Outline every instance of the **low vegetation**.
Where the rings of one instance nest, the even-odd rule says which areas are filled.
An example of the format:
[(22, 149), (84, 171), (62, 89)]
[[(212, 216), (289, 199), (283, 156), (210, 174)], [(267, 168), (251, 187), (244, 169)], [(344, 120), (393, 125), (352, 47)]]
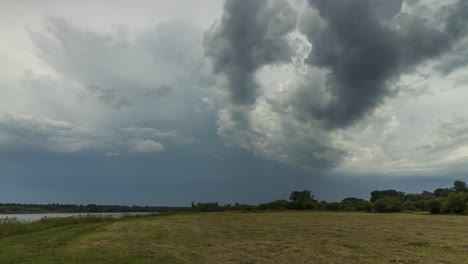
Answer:
[(0, 238), (0, 263), (168, 263), (458, 263), (468, 263), (468, 236), (462, 235), (468, 232), (468, 218), (454, 215), (386, 214), (375, 214), (351, 212), (287, 211), (260, 211), (254, 212), (238, 211), (240, 212), (179, 213), (96, 221), (71, 223), (29, 233)]
[(106, 222), (115, 220), (114, 218), (108, 217), (76, 216), (78, 217), (54, 218), (48, 218), (44, 217), (38, 221), (31, 222), (19, 220), (13, 217), (4, 217), (0, 218), (0, 238), (21, 234), (28, 233), (36, 232), (53, 228), (63, 226), (91, 223)]
[(200, 211), (250, 210), (310, 210), (333, 211), (356, 211), (386, 213), (399, 212), (405, 211), (410, 212), (427, 211), (433, 214), (463, 214), (468, 215), (468, 188), (465, 182), (456, 180), (451, 188), (439, 188), (431, 192), (427, 191), (417, 194), (408, 193), (392, 190), (378, 190), (371, 192), (369, 201), (363, 199), (352, 197), (346, 198), (339, 202), (328, 202), (324, 201), (318, 202), (309, 190), (292, 192), (288, 200), (281, 199), (266, 203), (254, 206), (237, 204), (233, 205), (228, 204), (222, 206), (217, 203), (192, 203), (192, 209)]

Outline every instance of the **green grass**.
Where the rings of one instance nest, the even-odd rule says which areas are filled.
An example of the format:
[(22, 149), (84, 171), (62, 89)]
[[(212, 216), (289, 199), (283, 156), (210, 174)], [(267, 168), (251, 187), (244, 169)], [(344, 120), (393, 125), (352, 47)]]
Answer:
[(0, 238), (0, 263), (468, 263), (468, 217), (462, 216), (403, 214), (389, 214), (317, 212), (289, 212), (242, 213), (238, 212), (208, 213), (186, 213), (124, 218), (119, 220), (107, 220), (71, 223), (23, 234)]
[(9, 236), (40, 231), (56, 227), (63, 226), (81, 224), (87, 223), (106, 222), (112, 221), (116, 219), (108, 217), (100, 217), (80, 216), (75, 217), (57, 218), (43, 218), (38, 221), (31, 222), (23, 221), (13, 218), (6, 217), (0, 218), (0, 238), (8, 237)]

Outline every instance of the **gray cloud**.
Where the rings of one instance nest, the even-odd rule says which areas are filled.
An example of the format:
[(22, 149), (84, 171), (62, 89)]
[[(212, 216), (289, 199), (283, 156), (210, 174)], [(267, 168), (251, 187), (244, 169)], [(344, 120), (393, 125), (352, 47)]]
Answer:
[(454, 116), (452, 119), (444, 121), (439, 121), (433, 130), (432, 136), (428, 142), (424, 145), (419, 148), (423, 153), (422, 157), (428, 157), (437, 156), (440, 158), (451, 158), (451, 155), (459, 149), (465, 150), (459, 153), (458, 153), (461, 157), (468, 158), (468, 119), (458, 116)]
[(326, 121), (330, 127), (344, 127), (360, 119), (367, 113), (383, 102), (387, 96), (394, 94), (394, 87), (391, 82), (403, 73), (423, 62), (437, 57), (450, 50), (455, 42), (459, 40), (465, 33), (468, 16), (464, 16), (467, 10), (465, 1), (459, 1), (455, 5), (439, 11), (445, 15), (439, 25), (431, 23), (428, 19), (417, 14), (401, 13), (402, 1), (371, 1), (367, 0), (351, 1), (335, 1), (309, 0), (310, 5), (317, 10), (322, 22), (319, 26), (306, 24), (301, 27), (302, 32), (307, 36), (313, 47), (312, 52), (307, 61), (311, 66), (325, 69), (329, 71), (325, 85), (331, 97), (327, 105), (319, 110), (313, 106), (297, 106), (298, 108), (309, 110), (309, 114), (315, 118)]
[(123, 107), (128, 107), (132, 106), (132, 103), (128, 98), (120, 97), (116, 91), (111, 89), (102, 88), (98, 86), (92, 86), (88, 87), (89, 90), (91, 95), (97, 94), (97, 98), (103, 102), (110, 107), (119, 110)]
[(177, 21), (162, 23), (152, 28), (135, 32), (123, 25), (115, 25), (111, 31), (107, 32), (95, 31), (79, 27), (60, 17), (48, 18), (46, 25), (43, 30), (28, 30), (29, 35), (36, 47), (36, 52), (39, 57), (62, 78), (79, 85), (84, 88), (81, 99), (93, 97), (113, 109), (121, 109), (133, 106), (140, 105), (142, 100), (151, 100), (168, 97), (177, 94), (177, 90), (195, 90), (209, 87), (213, 84), (212, 76), (204, 62), (203, 52), (200, 43), (202, 31), (195, 27), (183, 22)]
[(173, 93), (174, 92), (174, 88), (172, 86), (163, 84), (161, 85), (160, 85), (155, 88), (151, 88), (146, 90), (145, 93), (146, 96), (165, 97), (166, 97)]
[(8, 114), (0, 115), (0, 149), (7, 148), (30, 149), (31, 147), (43, 150), (48, 150), (53, 152), (70, 153), (86, 151), (101, 152), (108, 156), (115, 156), (114, 153), (121, 153), (126, 151), (143, 153), (162, 152), (166, 150), (166, 145), (190, 145), (198, 142), (195, 138), (186, 136), (177, 131), (164, 131), (153, 128), (139, 127), (130, 127), (117, 129), (97, 130), (84, 127), (62, 120), (43, 118), (28, 115)]
[(276, 111), (270, 108), (273, 106), (260, 97), (257, 101), (256, 107), (252, 109), (240, 106), (233, 106), (224, 108), (219, 112), (218, 129), (218, 133), (224, 139), (228, 146), (237, 146), (252, 151), (256, 156), (271, 160), (279, 161), (288, 164), (311, 169), (327, 170), (336, 166), (343, 160), (347, 153), (336, 146), (333, 141), (334, 134), (327, 131), (323, 130), (318, 122), (305, 122), (291, 117), (291, 113), (284, 111)]
[(106, 144), (105, 140), (101, 140), (99, 133), (62, 120), (58, 120), (43, 118), (39, 118), (27, 115), (20, 115), (6, 114), (0, 117), (0, 147), (5, 147), (24, 148), (28, 149), (32, 147), (49, 150), (55, 152), (71, 153), (86, 150), (101, 148)]
[[(202, 1), (160, 0), (154, 1), (119, 1), (111, 6), (99, 0), (85, 5), (82, 1), (69, 1), (66, 5), (27, 1), (3, 1), (0, 13), (2, 40), (0, 47), (0, 181), (0, 200), (18, 202), (120, 203), (186, 205), (191, 201), (216, 200), (220, 202), (263, 202), (287, 196), (292, 191), (307, 186), (321, 199), (340, 199), (350, 195), (366, 198), (373, 189), (405, 186), (403, 191), (417, 191), (450, 185), (454, 179), (466, 177), (468, 153), (467, 71), (468, 51), (466, 1), (452, 0), (396, 0), (331, 0), (327, 1), (289, 0), (229, 0), (222, 11), (223, 0)], [(43, 20), (44, 14), (56, 14), (61, 17)], [(217, 16), (221, 19), (210, 28)], [(223, 144), (242, 149), (225, 148)], [(287, 1), (298, 11), (298, 16)]]
[[(421, 94), (421, 91), (400, 90), (399, 80), (402, 75), (413, 72), (421, 65), (451, 53), (466, 35), (466, 2), (458, 1), (443, 7), (424, 6), (423, 2), (412, 1), (410, 7), (432, 9), (434, 15), (403, 8), (403, 1), (370, 0), (342, 1), (311, 0), (307, 2), (311, 8), (301, 16), (298, 27), (299, 33), (293, 31), (295, 18), (282, 23), (271, 23), (277, 9), (268, 9), (273, 4), (268, 1), (255, 2), (227, 1), (221, 21), (205, 34), (205, 54), (213, 60), (215, 73), (226, 77), (230, 96), (228, 103), (219, 113), (218, 132), (228, 144), (248, 149), (262, 157), (313, 168), (332, 168), (347, 160), (351, 160), (353, 148), (347, 149), (352, 144), (341, 138), (342, 132), (359, 122), (366, 123), (365, 117), (372, 113), (390, 97)], [(294, 67), (293, 80), (285, 81), (277, 93), (274, 82), (260, 82), (259, 70), (279, 68), (283, 65)], [(270, 16), (261, 16), (267, 9)], [(267, 34), (270, 30), (281, 34)], [(276, 73), (272, 72), (264, 76), (270, 77)], [(279, 28), (272, 30), (263, 25)], [(310, 54), (301, 54), (306, 50), (310, 50)], [(276, 125), (266, 125), (266, 121)], [(303, 45), (304, 41), (312, 46)]]
[(256, 1), (242, 0), (226, 0), (224, 7), (224, 12), (221, 20), (205, 33), (204, 42), (205, 54), (213, 60), (214, 72), (225, 76), (232, 102), (238, 104), (250, 104), (256, 101), (258, 86), (254, 74), (262, 66), (270, 64), (291, 61), (291, 52), (285, 36), (295, 29), (297, 13), (286, 0), (260, 0)]
[(131, 140), (136, 139), (141, 139), (167, 142), (185, 145), (188, 144), (192, 144), (198, 142), (194, 137), (190, 137), (183, 135), (183, 133), (176, 131), (165, 131), (159, 130), (155, 128), (141, 127), (129, 127), (125, 128), (119, 128), (120, 132), (122, 132), (122, 136)]

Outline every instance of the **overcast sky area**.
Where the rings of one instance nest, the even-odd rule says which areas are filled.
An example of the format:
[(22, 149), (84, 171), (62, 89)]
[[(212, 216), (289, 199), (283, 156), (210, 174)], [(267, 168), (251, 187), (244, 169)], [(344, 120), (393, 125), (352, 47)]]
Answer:
[(192, 201), (230, 203), (259, 203), (287, 197), (294, 190), (311, 190), (319, 200), (336, 201), (352, 196), (368, 199), (371, 190), (392, 188), (407, 192), (417, 192), (450, 186), (455, 179), (468, 181), (468, 0), (349, 0), (337, 1), (315, 0), (209, 0), (99, 1), (0, 1), (0, 202), (154, 205), (188, 205)]

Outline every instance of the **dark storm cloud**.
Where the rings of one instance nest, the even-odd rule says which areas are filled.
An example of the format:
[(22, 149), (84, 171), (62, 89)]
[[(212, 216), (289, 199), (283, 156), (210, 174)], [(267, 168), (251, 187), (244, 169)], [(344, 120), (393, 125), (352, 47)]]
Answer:
[[(441, 20), (434, 22), (420, 15), (401, 12), (403, 0), (388, 1), (381, 0), (373, 1), (369, 0), (343, 1), (309, 0), (310, 6), (317, 10), (322, 21), (321, 25), (313, 24), (302, 24), (300, 28), (312, 44), (313, 48), (306, 62), (311, 66), (325, 69), (329, 71), (325, 85), (330, 97), (329, 102), (321, 106), (313, 105), (310, 100), (294, 100), (303, 104), (293, 106), (301, 116), (306, 116), (325, 121), (329, 127), (344, 127), (360, 119), (377, 106), (388, 96), (392, 95), (396, 90), (392, 82), (402, 74), (430, 59), (437, 58), (450, 51), (459, 40), (466, 35), (468, 15), (468, 3), (464, 0), (443, 8), (437, 13)], [(254, 73), (264, 65), (286, 62), (291, 59), (292, 52), (284, 37), (296, 27), (296, 14), (287, 1), (263, 1), (226, 1), (221, 21), (206, 33), (204, 41), (205, 54), (212, 59), (215, 73), (222, 74), (226, 77), (232, 102), (236, 104), (247, 104), (255, 102), (258, 95), (258, 89)], [(457, 60), (452, 63), (445, 64), (438, 67), (446, 73), (465, 60)], [(314, 84), (306, 88), (315, 90)]]
[(392, 79), (426, 60), (435, 58), (450, 50), (457, 41), (466, 34), (468, 15), (467, 1), (459, 1), (453, 6), (447, 7), (440, 11), (442, 19), (439, 25), (432, 25), (427, 18), (420, 17), (416, 14), (401, 14), (402, 1), (372, 1), (368, 0), (342, 1), (309, 0), (310, 5), (317, 10), (324, 22), (321, 26), (313, 25), (302, 25), (301, 29), (313, 46), (312, 52), (307, 61), (310, 65), (329, 70), (326, 86), (332, 97), (328, 105), (319, 109), (308, 106), (299, 106), (298, 109), (311, 109), (309, 114), (316, 118), (326, 121), (330, 127), (344, 127), (363, 117), (368, 111), (372, 110), (384, 100), (386, 96), (392, 94)]
[(224, 12), (220, 22), (205, 34), (204, 45), (206, 55), (213, 60), (214, 72), (224, 74), (228, 82), (228, 87), (233, 104), (247, 104), (255, 102), (257, 95), (257, 84), (254, 77), (255, 72), (264, 65), (289, 61), (291, 57), (290, 49), (285, 37), (288, 33), (295, 29), (297, 14), (287, 1), (281, 0), (276, 1), (260, 0), (256, 1), (244, 0), (226, 0), (224, 7)]

